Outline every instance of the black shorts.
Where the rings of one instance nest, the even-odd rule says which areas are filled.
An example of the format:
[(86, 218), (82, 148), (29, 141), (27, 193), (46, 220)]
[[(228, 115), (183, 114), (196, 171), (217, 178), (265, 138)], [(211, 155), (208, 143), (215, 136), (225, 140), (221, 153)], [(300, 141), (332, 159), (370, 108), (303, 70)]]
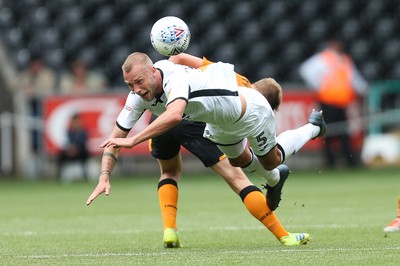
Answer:
[[(206, 168), (207, 167), (212, 166), (224, 158), (224, 154), (220, 151), (216, 145), (207, 139), (203, 137), (203, 132), (206, 124), (199, 122), (194, 122), (184, 120), (167, 132), (151, 140), (151, 153), (154, 158), (164, 160), (168, 160), (173, 158), (179, 153), (181, 145), (194, 155), (199, 158)], [(156, 118), (152, 115), (151, 122)]]

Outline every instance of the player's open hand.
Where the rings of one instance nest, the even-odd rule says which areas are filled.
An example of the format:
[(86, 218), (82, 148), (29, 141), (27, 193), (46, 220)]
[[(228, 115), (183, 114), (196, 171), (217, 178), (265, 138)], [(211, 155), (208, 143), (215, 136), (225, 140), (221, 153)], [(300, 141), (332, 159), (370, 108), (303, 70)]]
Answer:
[(132, 148), (133, 146), (132, 142), (130, 138), (110, 138), (106, 140), (98, 147), (103, 148), (110, 147), (119, 148), (123, 147), (124, 148)]
[(93, 200), (103, 193), (107, 196), (110, 194), (111, 186), (109, 182), (109, 178), (108, 177), (103, 179), (102, 178), (100, 179), (98, 184), (92, 193), (89, 197), (86, 203), (86, 205), (90, 205)]

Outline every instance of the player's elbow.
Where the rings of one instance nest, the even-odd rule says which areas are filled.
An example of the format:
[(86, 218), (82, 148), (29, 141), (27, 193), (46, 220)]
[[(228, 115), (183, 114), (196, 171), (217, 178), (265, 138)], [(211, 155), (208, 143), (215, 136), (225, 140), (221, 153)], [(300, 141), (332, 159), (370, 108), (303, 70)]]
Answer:
[(177, 112), (175, 113), (173, 113), (169, 115), (169, 119), (170, 123), (175, 125), (181, 122), (183, 118), (182, 114)]

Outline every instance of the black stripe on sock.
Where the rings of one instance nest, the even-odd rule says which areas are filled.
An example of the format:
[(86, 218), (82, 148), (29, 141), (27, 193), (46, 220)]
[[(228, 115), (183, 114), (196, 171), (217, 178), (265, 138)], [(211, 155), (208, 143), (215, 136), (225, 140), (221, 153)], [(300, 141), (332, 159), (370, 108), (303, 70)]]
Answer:
[(158, 189), (162, 186), (168, 184), (170, 184), (176, 186), (178, 189), (178, 185), (176, 181), (172, 179), (168, 178), (166, 179), (162, 179), (164, 180), (159, 181), (158, 185)]
[(241, 197), (242, 201), (244, 201), (245, 197), (250, 193), (254, 191), (258, 191), (261, 192), (261, 190), (257, 187), (253, 185), (251, 185), (246, 187), (240, 191), (239, 196)]

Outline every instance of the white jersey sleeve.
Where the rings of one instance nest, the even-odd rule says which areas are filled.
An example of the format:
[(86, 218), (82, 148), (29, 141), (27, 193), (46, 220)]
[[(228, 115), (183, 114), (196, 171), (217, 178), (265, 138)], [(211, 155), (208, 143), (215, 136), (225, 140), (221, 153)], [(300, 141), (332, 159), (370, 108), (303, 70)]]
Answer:
[(124, 107), (119, 114), (117, 118), (117, 123), (118, 127), (125, 131), (128, 131), (133, 128), (136, 123), (147, 109), (153, 114), (158, 116), (164, 112), (166, 108), (165, 107), (166, 99), (164, 93), (159, 99), (155, 99), (150, 102), (145, 101), (139, 96), (132, 92), (130, 92), (126, 100)]
[(132, 129), (135, 124), (146, 110), (145, 101), (144, 101), (137, 95), (132, 92), (130, 92), (126, 100), (124, 108), (122, 109), (117, 118), (117, 123), (118, 127), (125, 131), (130, 131), (128, 130)]

